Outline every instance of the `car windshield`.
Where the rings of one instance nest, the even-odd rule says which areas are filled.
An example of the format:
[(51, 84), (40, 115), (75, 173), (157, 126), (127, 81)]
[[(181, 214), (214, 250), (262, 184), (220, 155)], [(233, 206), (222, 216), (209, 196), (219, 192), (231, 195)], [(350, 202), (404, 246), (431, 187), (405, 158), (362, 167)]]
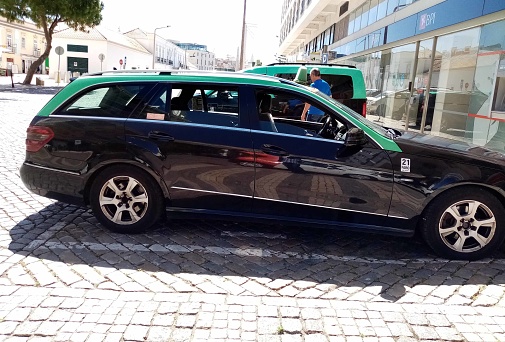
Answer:
[[(387, 138), (391, 138), (392, 134), (389, 129), (379, 125), (367, 119), (350, 108), (333, 98), (327, 95), (312, 87), (307, 87), (313, 92), (333, 103), (337, 107), (357, 120), (371, 129)], [(392, 135), (396, 135), (398, 133), (395, 133)]]

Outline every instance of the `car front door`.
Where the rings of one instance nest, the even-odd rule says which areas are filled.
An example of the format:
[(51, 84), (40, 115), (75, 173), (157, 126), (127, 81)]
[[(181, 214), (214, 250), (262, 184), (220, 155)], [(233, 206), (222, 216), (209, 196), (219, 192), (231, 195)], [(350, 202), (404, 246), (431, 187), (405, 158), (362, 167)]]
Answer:
[[(380, 224), (388, 214), (393, 186), (393, 175), (390, 159), (387, 153), (370, 141), (357, 150), (349, 152), (344, 145), (343, 136), (334, 136), (340, 128), (340, 135), (352, 127), (341, 117), (338, 121), (332, 121), (328, 131), (318, 133), (323, 124), (304, 122), (275, 117), (285, 110), (287, 105), (295, 100), (309, 103), (329, 113), (331, 109), (294, 93), (278, 90), (256, 88), (250, 95), (259, 98), (264, 98), (266, 93), (271, 99), (271, 114), (274, 121), (274, 126), (264, 124), (265, 115), (255, 112), (258, 108), (251, 111), (251, 119), (253, 143), (256, 160), (256, 173), (254, 190), (255, 212), (270, 216), (280, 215), (295, 220), (335, 222), (373, 225)], [(333, 112), (334, 117), (338, 118), (337, 113)]]
[[(227, 212), (234, 211), (249, 211), (251, 207), (254, 178), (254, 170), (243, 166), (236, 160), (239, 155), (253, 155), (250, 129), (247, 128), (240, 111), (243, 106), (238, 86), (203, 84), (168, 83), (159, 85), (146, 105), (126, 122), (126, 137), (131, 154), (141, 158), (144, 162), (154, 167), (166, 184), (170, 197), (169, 206), (174, 208), (207, 210)], [(211, 107), (207, 94), (220, 95), (220, 103)]]

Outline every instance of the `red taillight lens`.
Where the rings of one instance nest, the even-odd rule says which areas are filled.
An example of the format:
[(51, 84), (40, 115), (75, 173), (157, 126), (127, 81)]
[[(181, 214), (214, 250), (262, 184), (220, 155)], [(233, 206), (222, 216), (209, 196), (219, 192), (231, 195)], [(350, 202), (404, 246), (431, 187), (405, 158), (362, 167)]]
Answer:
[(367, 109), (366, 100), (363, 104), (362, 113), (363, 117), (366, 117), (366, 107)]
[(54, 133), (50, 128), (41, 126), (29, 126), (27, 130), (26, 147), (26, 151), (31, 152), (37, 152), (47, 143), (54, 137)]

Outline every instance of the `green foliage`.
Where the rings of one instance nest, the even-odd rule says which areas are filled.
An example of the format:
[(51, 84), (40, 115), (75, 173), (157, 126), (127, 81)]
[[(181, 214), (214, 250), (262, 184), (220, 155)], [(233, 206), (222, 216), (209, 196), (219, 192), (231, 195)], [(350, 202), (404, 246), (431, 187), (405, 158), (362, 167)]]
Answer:
[(278, 326), (277, 330), (277, 334), (280, 335), (284, 334), (285, 332), (284, 328), (281, 326), (283, 325), (279, 326)]
[(56, 28), (59, 23), (64, 23), (69, 27), (75, 30), (86, 31), (87, 28), (97, 26), (102, 20), (101, 12), (103, 8), (103, 3), (99, 0), (0, 0), (0, 16), (4, 17), (9, 21), (23, 22), (28, 19), (33, 22), (39, 27), (43, 29), (46, 41), (46, 47), (44, 51), (41, 55), (29, 68), (23, 84), (30, 84), (34, 73), (49, 55), (52, 48), (52, 37)]
[(103, 3), (99, 0), (0, 0), (0, 15), (4, 16), (10, 21), (15, 21), (22, 22), (27, 19), (31, 20), (38, 26), (42, 28), (50, 28), (53, 23), (53, 28), (59, 23), (63, 22), (70, 27), (77, 30), (84, 30), (88, 27), (93, 27), (97, 25), (102, 21), (101, 12), (103, 8)]

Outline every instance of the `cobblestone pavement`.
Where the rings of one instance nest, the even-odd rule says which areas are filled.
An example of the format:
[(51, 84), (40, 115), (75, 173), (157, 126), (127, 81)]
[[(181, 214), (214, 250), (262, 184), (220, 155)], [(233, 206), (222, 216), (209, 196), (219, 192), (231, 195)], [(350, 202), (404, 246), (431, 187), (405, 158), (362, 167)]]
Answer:
[(413, 341), (422, 340), (473, 341), (505, 341), (505, 255), (503, 249), (492, 258), (476, 262), (449, 261), (436, 258), (423, 242), (414, 239), (273, 225), (260, 227), (245, 223), (193, 220), (173, 220), (159, 225), (154, 231), (139, 235), (121, 235), (112, 233), (101, 227), (87, 209), (48, 200), (29, 193), (19, 180), (19, 168), (24, 158), (25, 130), (32, 118), (57, 89), (18, 86), (14, 89), (0, 87), (0, 135), (3, 141), (0, 150), (0, 340), (25, 341), (186, 341), (190, 340), (215, 341)]

